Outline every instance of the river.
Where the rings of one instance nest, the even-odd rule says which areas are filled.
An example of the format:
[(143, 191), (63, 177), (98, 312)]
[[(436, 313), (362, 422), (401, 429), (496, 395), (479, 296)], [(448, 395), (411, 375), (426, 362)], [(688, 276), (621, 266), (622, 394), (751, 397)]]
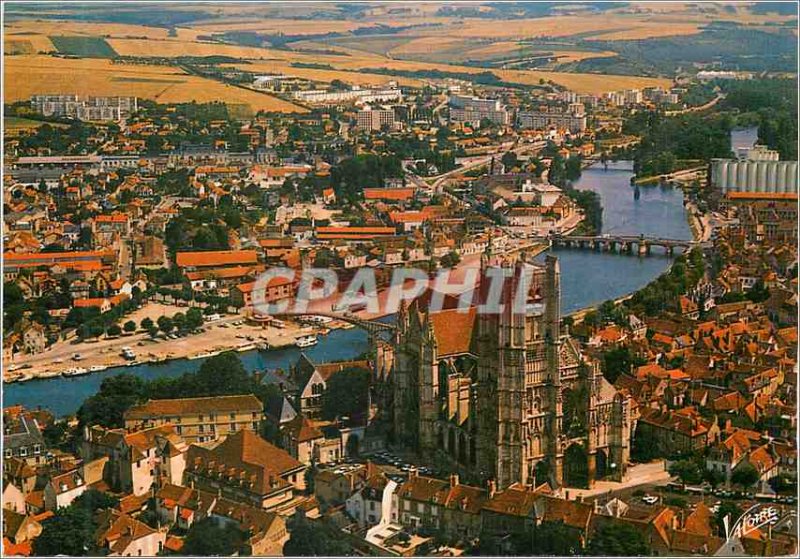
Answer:
[[(574, 184), (577, 189), (589, 189), (599, 193), (603, 207), (603, 233), (640, 234), (677, 239), (691, 239), (691, 234), (685, 215), (682, 190), (675, 188), (655, 186), (641, 187), (641, 197), (636, 201), (630, 183), (632, 168), (630, 162), (610, 163), (606, 171), (599, 165), (585, 169), (581, 178)], [(562, 249), (555, 251), (561, 265), (562, 311), (567, 313), (625, 295), (644, 286), (669, 267), (671, 259), (655, 251), (650, 257), (642, 258), (637, 256), (594, 252), (590, 250)], [(196, 370), (202, 361), (178, 360), (159, 365), (142, 365), (118, 368), (79, 377), (44, 379), (5, 385), (3, 405), (22, 404), (30, 408), (42, 405), (60, 416), (74, 413), (85, 398), (95, 393), (104, 378), (125, 372), (147, 379), (178, 376), (184, 372)], [(348, 330), (335, 330), (320, 339), (319, 344), (304, 351), (312, 360), (331, 361), (356, 357), (368, 349), (366, 333), (356, 328)], [(300, 351), (294, 347), (266, 352), (247, 352), (240, 355), (247, 370), (265, 370), (286, 369), (298, 359)]]

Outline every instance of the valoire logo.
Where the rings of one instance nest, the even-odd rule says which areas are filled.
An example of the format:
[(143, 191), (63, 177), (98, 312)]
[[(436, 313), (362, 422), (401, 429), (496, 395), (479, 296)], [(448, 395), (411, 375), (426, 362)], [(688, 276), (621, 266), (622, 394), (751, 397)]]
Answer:
[(771, 504), (756, 504), (750, 508), (730, 527), (730, 514), (723, 519), (727, 543), (740, 539), (764, 527), (774, 525), (786, 517), (796, 515), (795, 510), (784, 510)]

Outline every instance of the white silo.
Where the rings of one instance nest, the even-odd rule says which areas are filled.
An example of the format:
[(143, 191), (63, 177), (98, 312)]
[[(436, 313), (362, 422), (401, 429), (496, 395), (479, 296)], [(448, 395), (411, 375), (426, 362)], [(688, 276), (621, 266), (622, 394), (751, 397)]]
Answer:
[(749, 172), (748, 174), (749, 169), (752, 165), (752, 163), (748, 161), (743, 161), (738, 163), (737, 172), (737, 190), (742, 191), (749, 191), (749, 186), (748, 182)]
[(745, 191), (763, 191), (763, 186), (758, 186), (757, 175), (757, 167), (759, 163), (754, 161), (747, 162), (747, 181)]
[(767, 170), (770, 164), (770, 163), (765, 161), (761, 161), (757, 163), (757, 174), (756, 172), (757, 189), (760, 191), (765, 191), (767, 187)]
[(728, 174), (728, 165), (730, 165), (729, 161), (722, 160), (718, 162), (719, 164), (719, 180), (718, 184), (720, 189), (723, 192), (727, 192), (730, 188), (730, 184), (728, 184), (728, 180), (730, 180)]
[(789, 182), (790, 178), (788, 173), (789, 169), (788, 166), (788, 162), (783, 161), (778, 163), (778, 181), (774, 189), (769, 192), (778, 192), (787, 186)]
[(725, 191), (739, 191), (736, 184), (737, 178), (737, 169), (738, 163), (734, 161), (729, 161), (726, 165), (726, 182)]
[(797, 194), (800, 190), (799, 186), (798, 175), (798, 162), (794, 161), (789, 163), (789, 180), (786, 192)]
[(778, 162), (771, 162), (769, 165), (767, 175), (767, 181), (765, 187), (765, 191), (770, 192), (777, 192), (776, 188), (778, 183)]

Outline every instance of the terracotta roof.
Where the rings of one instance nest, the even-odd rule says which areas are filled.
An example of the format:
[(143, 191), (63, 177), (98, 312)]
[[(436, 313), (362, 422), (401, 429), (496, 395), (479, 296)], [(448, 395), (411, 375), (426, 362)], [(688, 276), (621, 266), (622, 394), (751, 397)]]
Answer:
[(126, 550), (131, 543), (139, 539), (150, 535), (156, 532), (153, 528), (120, 512), (113, 509), (109, 509), (98, 512), (95, 518), (95, 522), (98, 528), (95, 533), (95, 541), (98, 546), (120, 555)]
[(540, 502), (544, 504), (544, 513), (542, 519), (548, 521), (560, 521), (569, 526), (585, 531), (588, 527), (593, 513), (593, 506), (587, 503), (583, 503), (547, 496), (542, 496)]
[(408, 188), (366, 188), (363, 190), (365, 200), (381, 200), (402, 201), (411, 199), (414, 195), (416, 189), (412, 187)]
[(447, 481), (421, 476), (411, 476), (397, 491), (398, 497), (418, 501), (439, 504), (445, 504), (450, 485)]
[(286, 488), (290, 485), (280, 477), (294, 471), (301, 470), (304, 466), (285, 451), (271, 444), (252, 431), (245, 429), (230, 435), (221, 443), (212, 449), (192, 445), (189, 449), (186, 462), (188, 469), (202, 473), (203, 470), (235, 474), (236, 479), (243, 479), (253, 483), (252, 490), (262, 494), (267, 494), (279, 488)]
[(484, 504), (483, 509), (489, 511), (499, 514), (527, 517), (533, 515), (536, 500), (540, 495), (534, 490), (515, 484), (502, 491), (497, 493)]
[(468, 353), (471, 346), (473, 331), (475, 327), (476, 307), (469, 307), (468, 312), (462, 312), (458, 309), (445, 310), (428, 314), (434, 333), (438, 357)]
[(206, 413), (259, 412), (263, 411), (263, 404), (256, 396), (250, 394), (246, 395), (219, 396), (194, 398), (150, 400), (143, 404), (131, 407), (125, 414), (125, 419), (146, 419), (154, 417), (204, 414)]
[(179, 252), (176, 256), (176, 264), (180, 267), (201, 267), (224, 266), (238, 265), (257, 264), (258, 260), (258, 256), (256, 250), (229, 250), (227, 251), (213, 251)]
[(323, 437), (323, 433), (307, 418), (303, 415), (299, 415), (286, 424), (286, 428), (294, 439), (299, 443), (305, 442)]

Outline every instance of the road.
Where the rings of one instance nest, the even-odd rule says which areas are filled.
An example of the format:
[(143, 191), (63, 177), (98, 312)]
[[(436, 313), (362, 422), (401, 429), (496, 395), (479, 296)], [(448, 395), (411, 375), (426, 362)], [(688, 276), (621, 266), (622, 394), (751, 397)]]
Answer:
[(629, 468), (626, 476), (626, 480), (622, 482), (604, 481), (598, 481), (592, 489), (578, 489), (574, 488), (562, 489), (564, 495), (571, 499), (579, 497), (594, 497), (604, 495), (612, 495), (641, 486), (664, 486), (670, 481), (671, 477), (665, 469), (663, 461), (644, 464), (638, 464)]

